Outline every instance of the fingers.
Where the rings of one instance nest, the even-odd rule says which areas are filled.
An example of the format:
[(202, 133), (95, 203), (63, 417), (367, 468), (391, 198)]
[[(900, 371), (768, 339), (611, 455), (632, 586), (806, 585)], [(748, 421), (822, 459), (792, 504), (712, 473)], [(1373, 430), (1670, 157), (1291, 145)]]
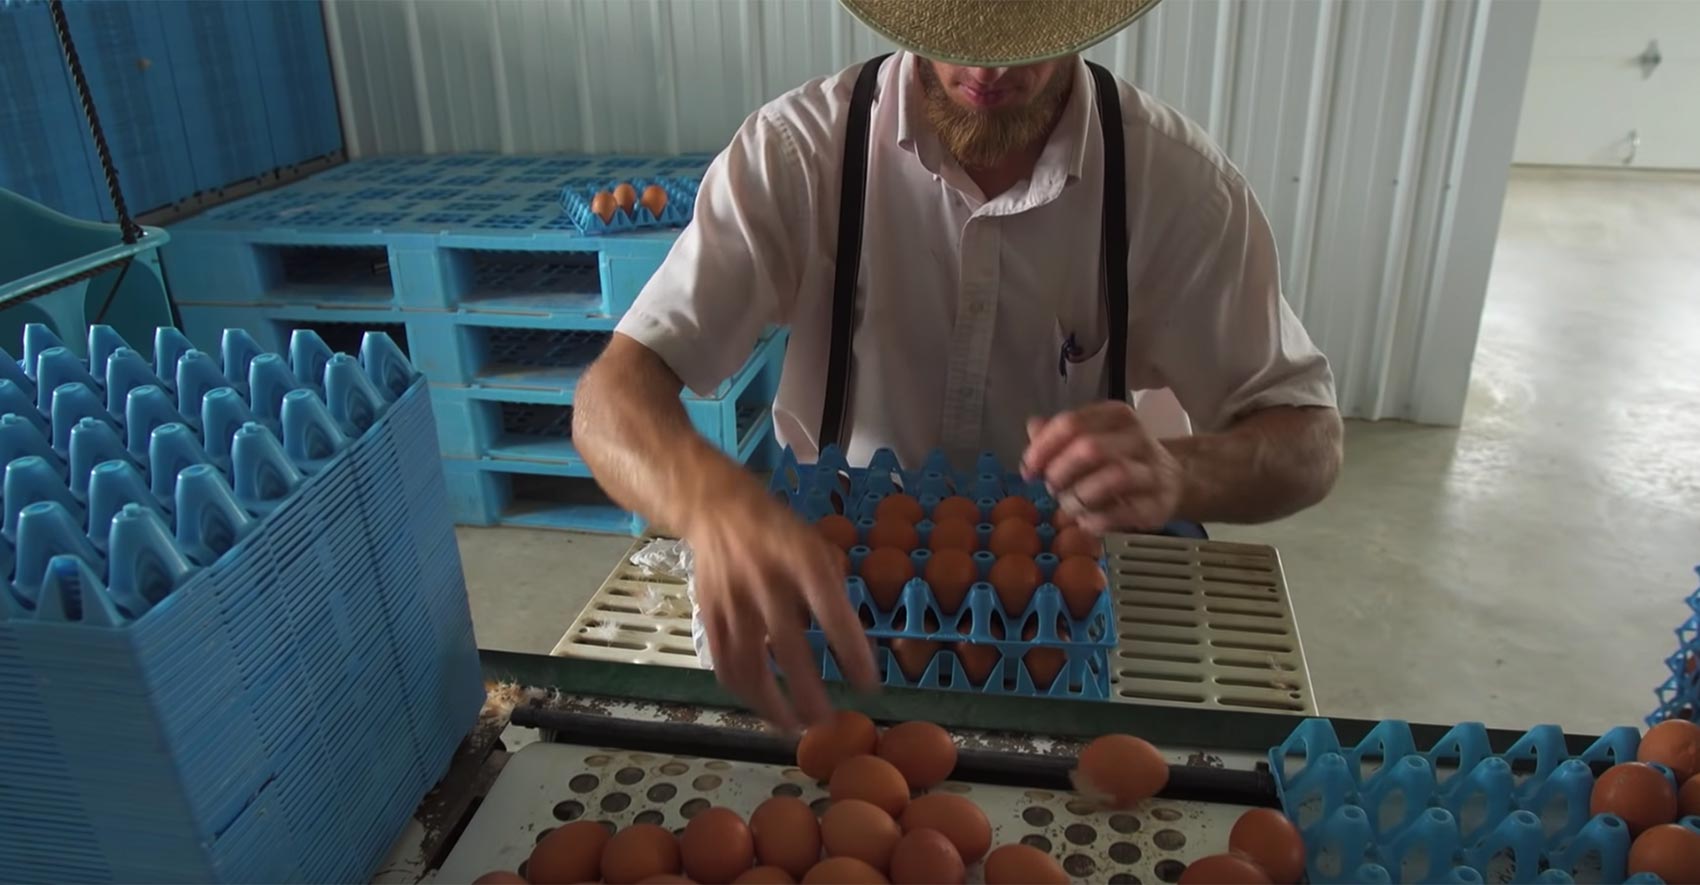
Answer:
[(768, 662), (768, 658), (760, 638), (762, 631), (754, 625), (734, 625), (732, 616), (717, 608), (704, 612), (716, 676), (721, 683), (766, 720), (787, 731), (797, 729), (797, 719), (779, 689)]
[(858, 690), (868, 691), (878, 688), (877, 672), (872, 652), (860, 622), (844, 590), (842, 581), (828, 559), (823, 559), (824, 570), (801, 589), (827, 638), (841, 670)]
[(785, 593), (761, 593), (758, 598), (762, 616), (766, 623), (767, 642), (772, 649), (774, 657), (785, 677), (793, 706), (804, 724), (813, 724), (828, 718), (832, 711), (820, 675), (819, 668), (805, 635), (807, 617), (795, 596)]
[(1169, 509), (1163, 501), (1156, 471), (1149, 465), (1135, 462), (1119, 462), (1106, 465), (1077, 482), (1070, 496), (1082, 512), (1075, 514), (1083, 529), (1098, 534), (1114, 531), (1137, 530), (1142, 531), (1160, 528), (1169, 518)]
[(1093, 404), (1046, 419), (1029, 419), (1028, 426), (1030, 439), (1022, 460), (1022, 474), (1025, 479), (1032, 480), (1045, 475), (1051, 462), (1079, 437), (1098, 431), (1129, 425), (1137, 427), (1137, 420), (1130, 406), (1114, 401)]
[(1079, 494), (1074, 487), (1082, 478), (1127, 459), (1130, 453), (1111, 450), (1120, 442), (1100, 435), (1085, 435), (1076, 438), (1051, 459), (1041, 475), (1054, 496), (1061, 497), (1069, 493)]

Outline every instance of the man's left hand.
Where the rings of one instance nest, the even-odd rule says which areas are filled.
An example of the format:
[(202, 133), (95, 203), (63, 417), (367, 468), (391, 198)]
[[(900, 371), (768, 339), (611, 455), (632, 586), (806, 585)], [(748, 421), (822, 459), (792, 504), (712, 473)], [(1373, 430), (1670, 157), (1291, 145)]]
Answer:
[(1074, 515), (1083, 529), (1096, 534), (1114, 531), (1152, 531), (1160, 528), (1175, 516), (1183, 493), (1183, 467), (1173, 454), (1144, 428), (1132, 405), (1107, 400), (1049, 418), (1033, 418), (1028, 421), (1029, 444), (1022, 461), (1022, 475), (1029, 480), (1042, 478), (1061, 508)]

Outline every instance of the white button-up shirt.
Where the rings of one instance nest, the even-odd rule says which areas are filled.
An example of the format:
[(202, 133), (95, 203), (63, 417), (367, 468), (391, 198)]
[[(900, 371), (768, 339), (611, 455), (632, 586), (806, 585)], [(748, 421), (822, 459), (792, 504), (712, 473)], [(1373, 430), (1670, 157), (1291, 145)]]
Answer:
[[(885, 61), (874, 106), (847, 427), (847, 458), (860, 465), (879, 447), (891, 447), (909, 467), (940, 446), (961, 466), (986, 449), (1013, 467), (1026, 446), (1026, 419), (1074, 408), (1107, 396), (1107, 323), (1100, 268), (1103, 147), (1091, 75), (1077, 62), (1070, 97), (1030, 177), (989, 200), (944, 149), (928, 125), (914, 56), (901, 53)], [(692, 390), (705, 394), (738, 369), (768, 323), (793, 330), (773, 414), (779, 440), (808, 461), (817, 453), (828, 361), (844, 128), (858, 66), (791, 91), (753, 113), (704, 175), (692, 221), (617, 328), (657, 352)], [(1124, 83), (1120, 91), (1127, 157), (1129, 254), (1128, 386), (1132, 391), (1170, 389), (1197, 428), (1212, 431), (1251, 411), (1276, 405), (1334, 405), (1331, 370), (1281, 296), (1276, 248), (1266, 220), (1244, 179), (1198, 127), (1172, 109)], [(1079, 349), (1062, 359), (1070, 337)]]

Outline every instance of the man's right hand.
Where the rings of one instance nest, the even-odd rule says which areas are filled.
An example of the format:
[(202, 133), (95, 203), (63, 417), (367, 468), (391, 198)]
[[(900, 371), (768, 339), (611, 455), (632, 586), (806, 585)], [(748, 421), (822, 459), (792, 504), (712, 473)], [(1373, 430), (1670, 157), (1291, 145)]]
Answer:
[[(843, 673), (859, 688), (870, 690), (878, 683), (870, 645), (845, 592), (844, 580), (827, 541), (783, 505), (751, 482), (704, 512), (684, 534), (694, 553), (696, 597), (718, 680), (770, 722), (787, 730), (826, 719), (832, 710), (805, 633), (810, 610), (821, 625)], [(769, 648), (785, 677), (790, 699), (781, 692), (769, 662)]]

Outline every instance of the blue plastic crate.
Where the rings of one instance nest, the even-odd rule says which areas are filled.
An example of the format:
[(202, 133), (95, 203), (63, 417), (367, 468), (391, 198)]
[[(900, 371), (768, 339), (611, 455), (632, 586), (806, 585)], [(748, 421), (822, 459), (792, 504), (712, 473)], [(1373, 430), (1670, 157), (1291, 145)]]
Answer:
[(102, 326), (91, 330), (85, 363), (39, 326), (26, 330), (24, 365), (0, 358), (0, 451), (6, 452), (4, 550), (16, 552), (0, 601), (0, 777), (8, 793), (0, 824), (29, 841), (0, 846), (0, 880), (239, 881), (346, 881), (368, 877), (477, 714), (484, 692), (434, 438), (427, 384), (381, 334), (361, 341), (360, 359), (337, 355), (311, 332), (294, 336), (287, 360), (267, 353), (246, 333), (225, 334), (213, 357), (163, 329), (150, 364)]
[[(1285, 811), (1304, 835), (1309, 882), (1318, 883), (1393, 881), (1426, 882), (1568, 882), (1579, 865), (1594, 870), (1600, 882), (1625, 882), (1630, 836), (1627, 825), (1614, 815), (1590, 815), (1594, 764), (1634, 761), (1640, 737), (1633, 726), (1611, 729), (1578, 757), (1569, 755), (1561, 728), (1551, 725), (1536, 726), (1503, 752), (1494, 753), (1482, 723), (1460, 723), (1429, 749), (1416, 747), (1409, 725), (1397, 720), (1382, 721), (1357, 746), (1342, 746), (1327, 719), (1303, 721), (1283, 744), (1269, 751), (1269, 761)], [(1515, 772), (1513, 763), (1532, 765), (1532, 773)], [(1700, 819), (1688, 818), (1683, 823), (1700, 826)], [(1658, 880), (1635, 876), (1634, 882)]]
[[(1048, 523), (1056, 507), (1040, 483), (1029, 482), (985, 452), (970, 471), (957, 471), (940, 451), (932, 453), (917, 470), (904, 470), (891, 450), (879, 450), (865, 467), (851, 467), (835, 446), (827, 447), (815, 464), (803, 464), (787, 449), (770, 481), (769, 490), (783, 497), (797, 514), (810, 521), (838, 512), (855, 522), (864, 541), (880, 499), (900, 491), (915, 496), (928, 517), (942, 498), (958, 494), (976, 501), (984, 518), (1006, 496), (1032, 499), (1041, 516), (1040, 537), (1044, 551), (1036, 559), (1044, 580), (1023, 612), (1006, 611), (986, 578), (996, 558), (983, 549), (974, 556), (980, 574), (958, 611), (945, 612), (922, 577), (910, 579), (891, 611), (879, 607), (858, 575), (846, 577), (846, 591), (869, 636), (885, 645), (896, 639), (938, 645), (919, 676), (912, 678), (897, 666), (889, 648), (882, 648), (876, 662), (885, 685), (1101, 700), (1109, 697), (1109, 655), (1118, 641), (1112, 594), (1102, 593), (1085, 618), (1075, 618), (1064, 606), (1060, 591), (1049, 581), (1058, 559), (1048, 551), (1055, 532)], [(983, 683), (974, 683), (951, 646), (962, 642), (996, 650), (999, 657)], [(1027, 657), (1038, 649), (1061, 657), (1059, 674), (1047, 685), (1034, 677)], [(812, 622), (809, 636), (828, 678), (842, 678), (821, 631)], [(916, 575), (922, 575), (931, 552), (918, 548), (909, 554)], [(870, 551), (860, 544), (848, 551), (853, 573)], [(924, 548), (934, 523), (926, 517), (916, 527)], [(982, 548), (993, 528), (989, 524), (978, 526)]]

